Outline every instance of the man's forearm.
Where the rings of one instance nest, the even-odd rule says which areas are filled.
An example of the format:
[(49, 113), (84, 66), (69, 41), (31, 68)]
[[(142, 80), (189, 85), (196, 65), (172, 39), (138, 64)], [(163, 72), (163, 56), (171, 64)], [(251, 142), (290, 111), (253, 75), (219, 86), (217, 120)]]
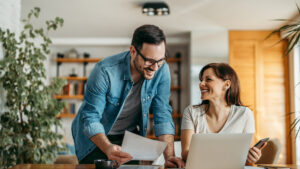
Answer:
[(166, 159), (171, 156), (174, 156), (174, 136), (172, 135), (162, 135), (157, 138), (161, 141), (169, 142), (168, 143), (168, 144), (164, 152), (164, 155), (165, 159)]
[(108, 147), (112, 144), (111, 143), (108, 139), (104, 133), (99, 133), (95, 135), (90, 138), (91, 141), (101, 150), (106, 154), (108, 153), (106, 152)]

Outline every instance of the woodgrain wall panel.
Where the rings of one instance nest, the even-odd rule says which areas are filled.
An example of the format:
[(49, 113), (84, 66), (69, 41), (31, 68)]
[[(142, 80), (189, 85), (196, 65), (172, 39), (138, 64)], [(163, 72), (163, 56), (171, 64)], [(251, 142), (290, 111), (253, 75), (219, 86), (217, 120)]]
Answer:
[(290, 125), (286, 115), (289, 107), (287, 100), (289, 96), (286, 89), (288, 81), (288, 76), (286, 73), (286, 61), (287, 57), (283, 57), (284, 47), (285, 43), (274, 44), (280, 40), (279, 34), (267, 40), (264, 39), (271, 31), (229, 31), (229, 63), (236, 71), (239, 77), (241, 84), (241, 97), (244, 104), (249, 106), (253, 110), (255, 118), (256, 126), (255, 141), (265, 137), (278, 138), (282, 145), (282, 150), (279, 159), (279, 163), (289, 163), (291, 158), (290, 151), (290, 137), (288, 137), (289, 129), (285, 127)]

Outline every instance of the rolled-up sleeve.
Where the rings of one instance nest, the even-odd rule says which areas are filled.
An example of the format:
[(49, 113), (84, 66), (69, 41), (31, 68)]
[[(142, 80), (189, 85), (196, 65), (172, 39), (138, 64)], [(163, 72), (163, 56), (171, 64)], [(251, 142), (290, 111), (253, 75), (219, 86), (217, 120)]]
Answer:
[(109, 83), (107, 75), (104, 70), (103, 70), (99, 64), (97, 64), (95, 68), (93, 70), (88, 79), (86, 87), (85, 92), (84, 100), (82, 108), (82, 117), (81, 121), (83, 122), (83, 131), (86, 137), (90, 138), (91, 137), (99, 133), (104, 133), (105, 131), (103, 126), (100, 121), (106, 104), (106, 94), (108, 89)]
[(159, 83), (158, 84), (157, 89), (157, 93), (153, 99), (152, 104), (152, 108), (154, 116), (154, 131), (156, 136), (164, 135), (165, 134), (169, 134), (174, 135), (175, 133), (174, 129), (175, 129), (172, 117), (172, 109), (170, 105), (169, 106), (170, 88), (170, 75), (169, 68), (167, 64), (165, 64), (162, 68), (162, 76)]
[(161, 136), (159, 135), (169, 134), (173, 135), (175, 134), (174, 129), (174, 123), (172, 122), (168, 122), (166, 123), (162, 123), (156, 124), (154, 125), (154, 129), (156, 137)]

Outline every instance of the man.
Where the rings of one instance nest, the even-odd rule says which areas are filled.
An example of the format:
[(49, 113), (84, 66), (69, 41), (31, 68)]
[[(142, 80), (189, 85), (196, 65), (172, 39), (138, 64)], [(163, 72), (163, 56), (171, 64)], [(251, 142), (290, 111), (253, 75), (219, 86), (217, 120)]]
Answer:
[(151, 106), (154, 116), (154, 131), (159, 140), (169, 142), (164, 154), (166, 161), (165, 165), (169, 167), (183, 167), (184, 163), (180, 158), (174, 157), (174, 126), (171, 115), (172, 109), (169, 104), (170, 88), (170, 77), (169, 68), (166, 62), (166, 52), (165, 48), (166, 44), (165, 36), (162, 30), (153, 25), (143, 25), (135, 30), (129, 51), (108, 57), (97, 63), (90, 76), (87, 82), (84, 100), (75, 119), (72, 124), (72, 133), (75, 144), (76, 154), (80, 164), (92, 163), (96, 159), (102, 158), (116, 160), (121, 164), (128, 162), (132, 159), (131, 155), (121, 151), (121, 144), (126, 130), (146, 136), (149, 110)]

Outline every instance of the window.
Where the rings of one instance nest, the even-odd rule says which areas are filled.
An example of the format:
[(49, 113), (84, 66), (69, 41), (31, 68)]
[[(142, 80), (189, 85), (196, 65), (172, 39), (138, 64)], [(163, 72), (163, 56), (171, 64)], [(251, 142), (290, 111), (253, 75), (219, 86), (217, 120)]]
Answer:
[[(295, 112), (295, 116), (296, 118), (300, 118), (300, 45), (296, 45), (294, 49), (294, 54), (293, 58), (294, 62), (294, 72), (293, 70), (294, 77), (294, 81), (292, 86), (294, 86), (294, 96), (295, 106), (294, 108)], [(299, 136), (300, 138), (300, 131), (296, 140), (296, 151), (297, 163), (299, 166), (300, 162), (300, 141)], [(296, 131), (300, 129), (300, 125), (298, 122), (298, 124), (296, 127)]]

